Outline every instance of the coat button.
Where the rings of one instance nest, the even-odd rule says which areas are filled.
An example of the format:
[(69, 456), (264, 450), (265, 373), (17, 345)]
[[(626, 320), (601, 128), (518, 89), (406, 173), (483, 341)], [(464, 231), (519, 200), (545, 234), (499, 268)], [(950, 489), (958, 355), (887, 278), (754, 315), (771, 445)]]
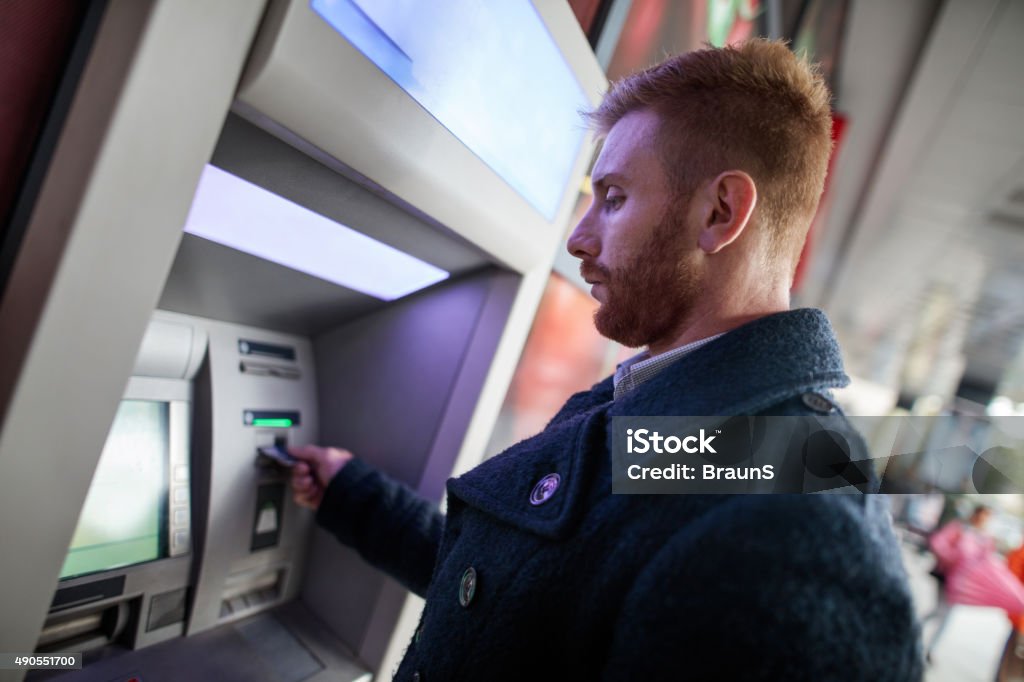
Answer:
[(543, 504), (553, 495), (560, 485), (560, 475), (556, 473), (551, 473), (541, 478), (534, 487), (530, 495), (530, 503), (535, 506)]
[(412, 676), (412, 681), (415, 682), (422, 682), (423, 677), (419, 671), (415, 671)]
[(830, 400), (820, 393), (812, 392), (802, 394), (801, 399), (805, 406), (817, 412), (824, 414), (829, 414), (835, 409), (835, 405)]
[(459, 587), (459, 602), (462, 607), (468, 607), (474, 598), (477, 584), (477, 575), (476, 570), (472, 567), (468, 567), (464, 573), (461, 579)]

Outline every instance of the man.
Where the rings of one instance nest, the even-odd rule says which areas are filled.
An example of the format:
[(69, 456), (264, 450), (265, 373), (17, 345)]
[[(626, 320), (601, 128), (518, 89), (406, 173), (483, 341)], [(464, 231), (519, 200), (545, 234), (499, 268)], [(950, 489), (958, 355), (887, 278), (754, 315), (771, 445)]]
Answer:
[(387, 480), (345, 451), (310, 446), (292, 451), (301, 460), (292, 479), (297, 502), (318, 509), (317, 521), (427, 600), (420, 625), (395, 678), (403, 680), (599, 679), (912, 680), (922, 675), (918, 635), (907, 585), (884, 505), (878, 497), (845, 495), (656, 496), (611, 494), (610, 427), (614, 415), (834, 414), (827, 390), (847, 383), (830, 325), (817, 310), (789, 311), (789, 289), (800, 250), (821, 193), (831, 144), (828, 93), (821, 81), (781, 43), (755, 40), (735, 48), (708, 49), (676, 57), (617, 83), (591, 118), (605, 141), (593, 173), (594, 201), (567, 243), (600, 306), (594, 320), (601, 333), (628, 346), (646, 346), (648, 351), (620, 366), (615, 376), (571, 397), (545, 430), (448, 484), (448, 518), (403, 487)]
[(948, 624), (954, 605), (949, 599), (948, 588), (948, 578), (960, 569), (996, 552), (995, 541), (986, 532), (993, 510), (984, 504), (974, 508), (965, 524), (958, 519), (951, 520), (929, 536), (928, 543), (937, 562), (931, 573), (937, 580), (936, 602), (932, 611), (922, 617), (920, 621), (921, 626), (935, 619), (937, 623), (925, 647), (925, 658), (931, 663), (934, 651)]

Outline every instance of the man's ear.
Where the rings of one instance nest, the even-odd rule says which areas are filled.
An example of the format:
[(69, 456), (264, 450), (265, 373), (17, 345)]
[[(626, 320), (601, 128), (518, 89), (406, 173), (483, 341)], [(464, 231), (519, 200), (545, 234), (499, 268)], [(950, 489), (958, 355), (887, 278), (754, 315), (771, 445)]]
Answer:
[(737, 239), (748, 225), (757, 202), (757, 190), (753, 180), (745, 171), (731, 170), (722, 173), (712, 180), (702, 191), (703, 206), (698, 244), (703, 251), (709, 254), (717, 253)]

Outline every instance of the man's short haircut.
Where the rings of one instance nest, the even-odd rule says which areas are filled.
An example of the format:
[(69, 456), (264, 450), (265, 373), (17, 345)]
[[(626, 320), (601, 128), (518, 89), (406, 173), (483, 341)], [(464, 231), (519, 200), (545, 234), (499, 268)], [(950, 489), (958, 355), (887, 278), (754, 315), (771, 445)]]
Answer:
[(830, 94), (817, 69), (794, 55), (782, 41), (754, 39), (729, 47), (703, 49), (675, 56), (615, 83), (598, 109), (587, 116), (598, 133), (604, 135), (629, 112), (646, 109), (656, 112), (661, 121), (656, 142), (669, 177), (680, 199), (688, 199), (700, 184), (727, 170), (743, 170), (753, 178), (758, 190), (758, 209), (762, 229), (769, 230), (769, 259), (794, 269), (822, 192), (832, 145)]

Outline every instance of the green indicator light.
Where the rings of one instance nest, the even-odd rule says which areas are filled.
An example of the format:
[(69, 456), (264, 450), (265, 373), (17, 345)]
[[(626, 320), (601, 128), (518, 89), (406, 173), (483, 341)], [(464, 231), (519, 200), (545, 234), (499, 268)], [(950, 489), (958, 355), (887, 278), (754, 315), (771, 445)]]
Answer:
[(253, 426), (270, 427), (284, 427), (288, 428), (294, 425), (292, 419), (286, 418), (256, 418), (252, 422)]

